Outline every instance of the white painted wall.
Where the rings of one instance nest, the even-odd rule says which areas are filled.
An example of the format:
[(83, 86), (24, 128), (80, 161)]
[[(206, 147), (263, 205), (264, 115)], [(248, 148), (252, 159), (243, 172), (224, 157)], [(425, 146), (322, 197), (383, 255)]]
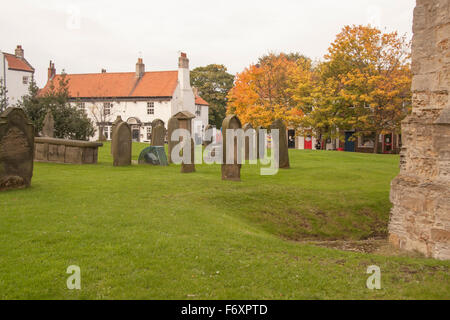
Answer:
[[(28, 94), (28, 88), (34, 73), (24, 71), (14, 70), (9, 70), (7, 61), (4, 57), (3, 53), (0, 52), (0, 77), (3, 81), (3, 84), (5, 84), (4, 74), (6, 73), (6, 83), (8, 102), (9, 106), (12, 106), (18, 103), (24, 95)], [(28, 77), (28, 81), (25, 85), (23, 82), (23, 77)]]

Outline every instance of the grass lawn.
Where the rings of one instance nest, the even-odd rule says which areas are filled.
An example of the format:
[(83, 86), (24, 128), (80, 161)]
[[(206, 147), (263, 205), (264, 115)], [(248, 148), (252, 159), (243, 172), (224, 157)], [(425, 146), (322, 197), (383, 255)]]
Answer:
[[(195, 173), (181, 175), (179, 166), (159, 167), (147, 166), (113, 167), (108, 144), (99, 150), (99, 165), (71, 165), (36, 163), (31, 188), (0, 193), (0, 299), (129, 299), (373, 299), (450, 298), (450, 263), (428, 259), (415, 255), (375, 250), (370, 253), (346, 251), (325, 247), (334, 244), (382, 243), (386, 237), (390, 205), (388, 197), (390, 180), (398, 173), (398, 156), (318, 151), (290, 150), (291, 169), (281, 170), (274, 176), (260, 176), (258, 166), (243, 165), (240, 182), (221, 181), (219, 165), (197, 165)], [(81, 290), (68, 290), (66, 286), (66, 267), (77, 264), (81, 269)], [(369, 265), (378, 265), (381, 269), (381, 290), (366, 289), (366, 270)], [(135, 160), (145, 144), (134, 144), (133, 155)]]

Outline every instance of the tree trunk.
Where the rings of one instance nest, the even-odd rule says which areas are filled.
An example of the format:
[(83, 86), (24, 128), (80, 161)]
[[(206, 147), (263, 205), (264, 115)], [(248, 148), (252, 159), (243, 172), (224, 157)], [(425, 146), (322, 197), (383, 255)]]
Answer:
[(380, 132), (381, 131), (376, 131), (375, 133), (375, 137), (374, 146), (373, 153), (376, 153), (374, 154), (378, 153), (379, 138)]

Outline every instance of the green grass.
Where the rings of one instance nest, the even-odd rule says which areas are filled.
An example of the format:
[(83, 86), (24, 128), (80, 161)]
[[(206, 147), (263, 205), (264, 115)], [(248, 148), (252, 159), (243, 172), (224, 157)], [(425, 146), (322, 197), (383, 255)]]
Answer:
[[(366, 299), (450, 298), (450, 263), (406, 255), (392, 256), (343, 251), (307, 244), (304, 240), (359, 240), (386, 236), (390, 205), (388, 197), (390, 180), (398, 173), (398, 156), (316, 151), (290, 150), (291, 169), (281, 170), (276, 176), (260, 176), (258, 166), (243, 165), (240, 182), (221, 181), (219, 165), (196, 165), (196, 173), (180, 174), (180, 166), (159, 167), (147, 166), (113, 167), (108, 144), (99, 150), (99, 165), (67, 165), (36, 163), (31, 188), (0, 193), (0, 299), (129, 299)], [(67, 290), (65, 269), (70, 265), (81, 266), (82, 290)], [(374, 264), (381, 268), (381, 290), (366, 289), (367, 267)], [(135, 160), (145, 144), (134, 144), (132, 156)]]

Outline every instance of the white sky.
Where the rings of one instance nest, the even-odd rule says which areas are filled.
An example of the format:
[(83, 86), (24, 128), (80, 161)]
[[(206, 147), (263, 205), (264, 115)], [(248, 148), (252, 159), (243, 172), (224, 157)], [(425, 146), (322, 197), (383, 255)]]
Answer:
[(269, 52), (300, 52), (314, 59), (321, 58), (336, 35), (344, 25), (370, 23), (388, 31), (396, 30), (401, 34), (411, 35), (414, 0), (211, 0), (114, 1), (100, 0), (67, 1), (63, 0), (15, 0), (1, 3), (0, 8), (0, 51), (13, 53), (17, 44), (21, 44), (25, 51), (25, 56), (36, 70), (35, 77), (40, 87), (46, 83), (49, 60), (54, 60), (58, 74), (63, 68), (69, 73), (93, 73), (105, 68), (110, 72), (125, 72), (134, 71), (137, 58), (141, 53), (147, 70), (176, 70), (179, 50), (188, 54), (192, 68), (213, 63), (224, 64), (232, 74), (239, 72), (262, 55)]

